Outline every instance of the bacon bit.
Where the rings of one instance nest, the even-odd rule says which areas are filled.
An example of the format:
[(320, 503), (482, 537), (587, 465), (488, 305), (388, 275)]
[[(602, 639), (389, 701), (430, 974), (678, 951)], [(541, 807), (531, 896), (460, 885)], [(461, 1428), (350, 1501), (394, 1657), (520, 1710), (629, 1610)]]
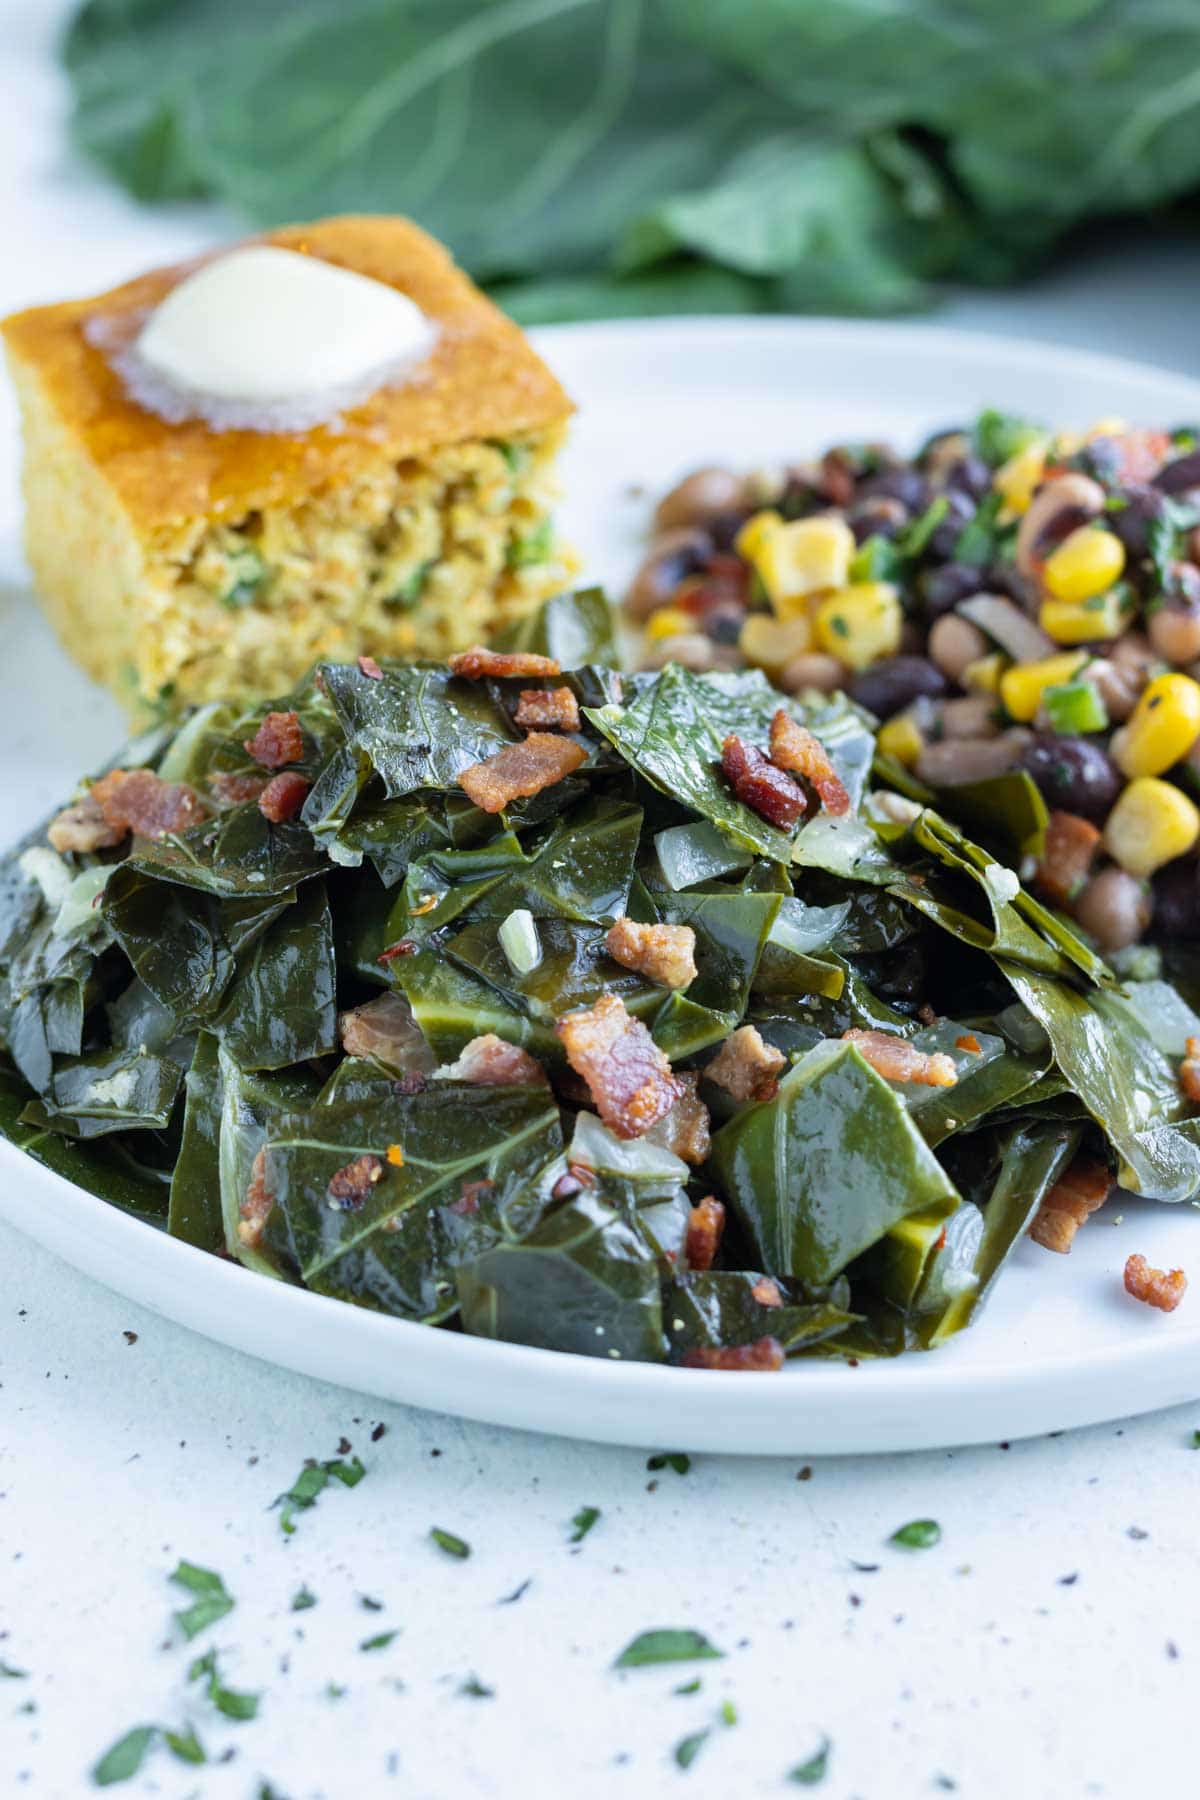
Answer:
[(267, 713), (252, 739), (245, 741), (244, 747), (249, 755), (264, 767), (274, 770), (301, 760), (304, 752), (304, 741), (298, 714), (294, 711), (272, 711)]
[(786, 1063), (786, 1056), (775, 1047), (766, 1043), (756, 1027), (748, 1025), (735, 1030), (703, 1071), (705, 1079), (724, 1089), (736, 1102), (767, 1101), (773, 1098), (778, 1088), (778, 1075)]
[(819, 739), (780, 707), (773, 716), (770, 729), (770, 759), (778, 768), (799, 775), (811, 784), (825, 810), (831, 815), (840, 816), (852, 810), (850, 797)]
[(436, 1059), (415, 1019), (409, 1001), (401, 994), (387, 991), (372, 1000), (340, 1014), (338, 1022), (341, 1047), (347, 1056), (376, 1060), (389, 1069), (411, 1073), (431, 1073), (436, 1066)]
[(481, 1199), (485, 1198), (495, 1187), (495, 1182), (487, 1178), (462, 1183), (459, 1199), (451, 1204), (448, 1210), (456, 1215), (466, 1217), (475, 1215), (479, 1211)]
[(363, 654), (357, 658), (357, 665), (361, 673), (366, 677), (373, 680), (382, 680), (383, 672), (379, 664), (373, 656)]
[(258, 806), (262, 816), (272, 823), (281, 823), (295, 818), (299, 813), (310, 790), (310, 783), (306, 778), (296, 772), (281, 772), (270, 779), (259, 797)]
[(724, 1231), (726, 1212), (724, 1204), (714, 1196), (710, 1195), (703, 1198), (692, 1208), (686, 1232), (685, 1251), (688, 1268), (695, 1271), (707, 1271), (711, 1269)]
[(1070, 906), (1078, 896), (1089, 879), (1102, 834), (1090, 821), (1067, 812), (1056, 810), (1050, 813), (1045, 835), (1045, 846), (1036, 868), (1036, 882), (1048, 896), (1062, 907)]
[(681, 1367), (738, 1372), (773, 1372), (783, 1369), (784, 1355), (782, 1347), (775, 1337), (765, 1336), (751, 1343), (738, 1346), (696, 1346), (684, 1352), (681, 1361)]
[(824, 453), (821, 459), (818, 484), (820, 493), (836, 507), (846, 507), (853, 498), (855, 491), (855, 475), (845, 451), (835, 448)]
[(542, 732), (532, 732), (521, 742), (508, 745), (489, 758), (464, 770), (458, 778), (459, 784), (473, 802), (487, 813), (498, 813), (518, 797), (530, 797), (559, 782), (586, 760), (586, 750), (573, 740)]
[(265, 1148), (258, 1151), (252, 1162), (250, 1180), (244, 1197), (239, 1206), (239, 1223), (237, 1229), (239, 1241), (248, 1248), (255, 1249), (261, 1244), (267, 1221), (275, 1199), (267, 1184), (266, 1173), (267, 1153)]
[(869, 1065), (884, 1078), (898, 1082), (934, 1087), (948, 1087), (956, 1084), (957, 1073), (953, 1060), (945, 1053), (926, 1053), (918, 1050), (904, 1038), (889, 1032), (851, 1028), (842, 1034), (843, 1041), (851, 1042)]
[(605, 946), (609, 955), (623, 966), (643, 975), (649, 980), (673, 990), (686, 988), (696, 977), (698, 971), (694, 959), (695, 933), (692, 927), (641, 923), (621, 916), (606, 934)]
[(544, 729), (559, 729), (566, 732), (577, 732), (580, 727), (580, 714), (576, 696), (568, 686), (551, 689), (527, 689), (521, 691), (515, 717), (516, 724), (523, 730)]
[(441, 1068), (438, 1078), (460, 1080), (481, 1086), (547, 1086), (547, 1078), (540, 1064), (524, 1049), (488, 1032), (471, 1040), (463, 1047), (456, 1062)]
[(560, 664), (551, 657), (528, 652), (509, 653), (497, 652), (478, 645), (449, 658), (448, 665), (453, 674), (471, 680), (477, 680), (488, 677), (501, 678), (521, 677), (531, 679), (555, 677), (562, 673)]
[(47, 830), (48, 841), (55, 851), (86, 853), (115, 846), (127, 835), (127, 827), (110, 825), (97, 801), (89, 793), (79, 801), (65, 808), (52, 821)]
[(955, 1041), (955, 1048), (963, 1051), (972, 1055), (982, 1055), (982, 1048), (976, 1036), (972, 1032), (957, 1037)]
[(596, 1185), (597, 1178), (595, 1172), (584, 1164), (569, 1164), (566, 1172), (557, 1179), (551, 1190), (551, 1196), (556, 1202), (575, 1197), (586, 1188)]
[(1195, 1105), (1200, 1105), (1200, 1060), (1190, 1055), (1181, 1063), (1178, 1076), (1180, 1089), (1188, 1101)]
[(1185, 1056), (1190, 1059), (1200, 1059), (1200, 1036), (1189, 1036), (1185, 1042)]
[(402, 1148), (400, 1144), (394, 1143), (388, 1146), (386, 1152), (386, 1160), (389, 1165), (395, 1167), (403, 1167), (405, 1162)]
[(1073, 1161), (1064, 1175), (1043, 1199), (1029, 1229), (1029, 1236), (1044, 1248), (1062, 1254), (1068, 1253), (1078, 1230), (1092, 1213), (1099, 1209), (1107, 1199), (1113, 1185), (1110, 1171), (1104, 1163), (1087, 1156), (1080, 1156)]
[(721, 767), (737, 798), (780, 829), (790, 829), (806, 811), (806, 801), (803, 792), (790, 775), (778, 768), (758, 749), (747, 745), (733, 733), (723, 741)]
[(419, 947), (416, 941), (411, 939), (402, 939), (385, 948), (379, 955), (376, 960), (385, 964), (393, 960), (415, 954)]
[(1132, 1297), (1166, 1313), (1173, 1312), (1181, 1302), (1187, 1289), (1187, 1279), (1182, 1269), (1163, 1270), (1150, 1266), (1144, 1256), (1135, 1253), (1126, 1260), (1123, 1277), (1125, 1290)]
[(672, 1075), (670, 1063), (641, 1022), (629, 1015), (620, 996), (608, 992), (590, 1008), (575, 1010), (555, 1023), (572, 1069), (584, 1079), (603, 1122), (620, 1138), (638, 1137), (670, 1111), (683, 1092), (683, 1084)]
[(403, 1096), (410, 1096), (424, 1091), (428, 1085), (425, 1075), (415, 1070), (410, 1070), (400, 1076), (393, 1084), (393, 1089), (396, 1094)]
[(267, 784), (267, 777), (246, 773), (224, 773), (219, 772), (208, 775), (207, 785), (220, 806), (232, 806), (259, 799)]
[(185, 784), (167, 783), (148, 769), (112, 770), (92, 785), (91, 797), (100, 808), (106, 822), (112, 829), (155, 839), (192, 828), (207, 817), (207, 810), (194, 790)]
[(670, 1111), (644, 1134), (646, 1141), (662, 1146), (693, 1166), (699, 1166), (707, 1159), (711, 1142), (709, 1111), (698, 1095), (699, 1074), (695, 1072), (687, 1072), (676, 1077), (684, 1090)]
[(783, 1296), (777, 1283), (771, 1277), (763, 1276), (751, 1287), (751, 1295), (762, 1306), (768, 1308), (780, 1308), (783, 1303)]
[(350, 1212), (360, 1210), (372, 1190), (384, 1177), (386, 1170), (383, 1159), (372, 1153), (365, 1153), (338, 1170), (331, 1176), (327, 1188), (327, 1201), (333, 1210)]

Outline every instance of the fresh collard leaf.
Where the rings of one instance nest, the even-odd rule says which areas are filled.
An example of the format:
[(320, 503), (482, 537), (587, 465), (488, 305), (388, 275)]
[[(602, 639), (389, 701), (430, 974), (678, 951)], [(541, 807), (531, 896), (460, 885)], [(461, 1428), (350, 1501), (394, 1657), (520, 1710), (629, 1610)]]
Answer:
[(525, 1040), (538, 1056), (559, 1063), (563, 1050), (552, 1028), (555, 1020), (572, 1010), (593, 1005), (605, 993), (617, 993), (633, 1016), (649, 1020), (663, 1004), (663, 989), (617, 963), (606, 953), (606, 927), (550, 919), (537, 922), (540, 956), (528, 973), (515, 972), (498, 938), (498, 921), (491, 919), (467, 925), (446, 940), (443, 953), (485, 984), (518, 1014), (540, 1028)]
[(562, 670), (577, 670), (588, 664), (608, 665), (616, 662), (616, 637), (614, 612), (603, 590), (593, 587), (553, 597), (542, 608), (511, 624), (494, 639), (496, 649), (539, 654), (554, 658)]
[(578, 1511), (571, 1521), (570, 1543), (575, 1544), (581, 1543), (601, 1518), (601, 1510), (593, 1506), (585, 1506)]
[(27, 1101), (27, 1088), (0, 1059), (0, 1135), (44, 1167), (124, 1211), (152, 1223), (161, 1224), (167, 1212), (170, 1173), (137, 1159), (128, 1148), (131, 1140), (111, 1134), (86, 1140), (65, 1137), (44, 1110)]
[(178, 1156), (171, 1180), (168, 1228), (171, 1235), (204, 1249), (215, 1250), (223, 1246), (224, 1232), (220, 1191), (219, 1150), (223, 1091), (218, 1040), (204, 1031), (197, 1038), (192, 1064), (185, 1080), (185, 1114)]
[(687, 999), (692, 1005), (741, 1014), (747, 1005), (761, 959), (784, 902), (779, 894), (687, 892), (672, 897), (661, 907), (666, 923), (690, 927), (696, 935), (695, 956), (698, 974), (688, 986)]
[(356, 806), (351, 817), (337, 831), (336, 839), (324, 839), (334, 861), (343, 866), (358, 867), (365, 856), (372, 862), (384, 886), (391, 889), (403, 880), (412, 863), (429, 851), (448, 844), (449, 839), (443, 806), (432, 800), (407, 798), (396, 800), (366, 801)]
[(667, 886), (676, 893), (748, 867), (752, 860), (749, 851), (732, 846), (727, 838), (711, 824), (701, 820), (668, 828), (657, 833), (654, 841), (659, 864)]
[(222, 1715), (232, 1720), (242, 1722), (254, 1719), (257, 1715), (260, 1695), (226, 1687), (220, 1677), (216, 1652), (212, 1649), (193, 1661), (188, 1670), (188, 1682), (202, 1680), (207, 1698)]
[(503, 1240), (455, 1270), (464, 1330), (473, 1335), (615, 1359), (662, 1361), (665, 1349), (657, 1258), (638, 1226), (586, 1191), (553, 1211), (520, 1239)]
[(94, 1766), (91, 1773), (93, 1782), (99, 1787), (121, 1784), (132, 1779), (140, 1770), (146, 1756), (159, 1735), (159, 1728), (152, 1725), (134, 1727), (109, 1748)]
[[(220, 905), (209, 896), (148, 875), (129, 862), (116, 869), (107, 885), (101, 907), (106, 922), (142, 983), (182, 1029), (189, 1021), (203, 1022), (216, 1010), (235, 970), (236, 958)], [(264, 905), (273, 917), (276, 910), (270, 899)]]
[(175, 1617), (186, 1638), (190, 1640), (233, 1610), (235, 1603), (234, 1598), (226, 1590), (221, 1576), (215, 1572), (186, 1561), (180, 1561), (170, 1577), (171, 1581), (192, 1593), (195, 1597), (191, 1605), (184, 1610), (176, 1612)]
[(953, 1085), (939, 1088), (915, 1083), (891, 1084), (910, 1111), (927, 1143), (934, 1148), (955, 1132), (971, 1129), (1000, 1107), (1012, 1105), (1044, 1075), (1051, 1059), (1048, 1043), (1039, 1052), (1023, 1053), (1012, 1048), (1002, 1036), (943, 1019), (936, 1024), (910, 1033), (909, 1042), (924, 1054), (947, 1056), (954, 1065), (956, 1079)]
[(942, 790), (940, 802), (968, 827), (1017, 862), (1024, 855), (1037, 856), (1041, 854), (1049, 814), (1041, 792), (1025, 770), (1012, 770), (1000, 775)]
[(354, 664), (323, 665), (319, 673), (351, 748), (365, 756), (389, 799), (396, 799), (420, 789), (448, 790), (456, 787), (464, 769), (495, 754), (514, 737), (501, 711), (491, 701), (484, 686), (451, 676), (444, 665), (388, 664), (384, 666), (382, 679), (371, 679)]
[(440, 1527), (432, 1527), (429, 1534), (432, 1541), (446, 1554), (458, 1560), (465, 1560), (471, 1556), (471, 1546), (466, 1540), (455, 1534)]
[(219, 899), (260, 901), (266, 897), (283, 895), (328, 867), (327, 858), (304, 824), (298, 822), (268, 823), (255, 802), (249, 802), (185, 832), (156, 839), (139, 839), (121, 869), (205, 893)]
[(241, 963), (210, 1026), (243, 1070), (276, 1070), (319, 1056), (337, 1047), (336, 979), (332, 922), (323, 882), (311, 882), (301, 889), (295, 902), (255, 942)]
[[(469, 1040), (489, 1033), (529, 1049), (537, 1057), (558, 1055), (558, 1040), (549, 1025), (538, 1025), (494, 987), (434, 951), (425, 951), (398, 959), (390, 965), (391, 981), (407, 997), (420, 1030), (441, 1063), (453, 1062)], [(463, 960), (475, 953), (476, 938), (463, 941)], [(502, 955), (497, 944), (488, 946), (498, 958)]]
[(827, 1776), (831, 1746), (831, 1741), (825, 1737), (817, 1750), (803, 1762), (796, 1765), (788, 1771), (787, 1780), (795, 1785), (814, 1786), (823, 1783)]
[(959, 1197), (894, 1092), (849, 1043), (836, 1042), (817, 1045), (782, 1080), (775, 1100), (746, 1108), (718, 1132), (713, 1141), (713, 1167), (764, 1268), (814, 1283), (828, 1282), (905, 1215), (929, 1209), (952, 1213)]
[(26, 1111), (26, 1118), (77, 1139), (91, 1139), (118, 1131), (160, 1129), (167, 1127), (184, 1077), (184, 1070), (169, 1059), (119, 1049), (76, 1058), (60, 1059), (53, 1075), (48, 1103), (44, 1108), (34, 1101)]
[(751, 1271), (708, 1270), (677, 1275), (664, 1287), (664, 1318), (674, 1357), (696, 1347), (718, 1348), (751, 1343), (769, 1334), (790, 1354), (820, 1342), (837, 1338), (857, 1317), (849, 1308), (849, 1290), (843, 1282), (835, 1295), (810, 1298), (802, 1294), (792, 1295), (787, 1284)]
[(258, 1272), (278, 1276), (280, 1271), (275, 1261), (244, 1233), (242, 1211), (256, 1173), (256, 1161), (266, 1142), (269, 1125), (280, 1118), (304, 1111), (316, 1098), (320, 1086), (314, 1073), (308, 1068), (276, 1074), (243, 1071), (223, 1047), (219, 1051), (219, 1071), (222, 1095), (218, 1153), (221, 1210), (226, 1252)]
[(631, 1668), (686, 1661), (721, 1659), (725, 1655), (701, 1632), (691, 1628), (660, 1628), (643, 1632), (633, 1639), (615, 1660), (614, 1668)]
[(307, 1461), (290, 1488), (280, 1495), (273, 1504), (281, 1509), (280, 1525), (286, 1536), (295, 1533), (297, 1515), (314, 1507), (332, 1479), (347, 1487), (354, 1487), (365, 1477), (366, 1470), (360, 1459), (354, 1457), (348, 1460), (336, 1459), (319, 1462), (312, 1460)]

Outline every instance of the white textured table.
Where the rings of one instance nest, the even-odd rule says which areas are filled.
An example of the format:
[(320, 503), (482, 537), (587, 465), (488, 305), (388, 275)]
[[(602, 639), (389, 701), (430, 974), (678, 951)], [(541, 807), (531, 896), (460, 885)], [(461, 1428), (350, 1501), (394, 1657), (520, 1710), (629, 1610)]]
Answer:
[[(156, 1748), (127, 1793), (341, 1800), (347, 1797), (571, 1796), (770, 1796), (795, 1791), (784, 1777), (829, 1737), (829, 1800), (896, 1800), (954, 1790), (971, 1800), (1067, 1800), (1195, 1789), (1191, 1711), (1200, 1656), (1199, 1454), (1191, 1447), (1200, 1407), (1061, 1438), (957, 1453), (814, 1463), (696, 1459), (688, 1474), (647, 1470), (644, 1454), (533, 1439), (389, 1407), (278, 1372), (207, 1343), (97, 1288), (8, 1229), (0, 1233), (0, 1795), (63, 1800), (88, 1792), (89, 1764), (130, 1726), (192, 1720), (213, 1761), (193, 1770)], [(0, 308), (96, 286), (218, 234), (222, 223), (205, 210), (141, 216), (66, 158), (49, 40), (59, 4), (0, 0)], [(1120, 350), (1194, 370), (1194, 305), (1200, 249), (1131, 241), (1119, 257), (1042, 281), (1020, 295), (959, 298), (947, 311), (954, 322)], [(185, 1678), (190, 1655), (169, 1614), (188, 1599), (165, 1579), (180, 1556), (220, 1571), (238, 1605), (195, 1645), (217, 1645), (224, 1678), (263, 1697), (254, 1722), (229, 1722)], [(727, 1653), (723, 1661), (614, 1674), (611, 1660), (638, 1631), (666, 1624), (698, 1628)], [(269, 1505), (309, 1457), (345, 1455), (348, 1443), (368, 1468), (359, 1487), (331, 1486), (288, 1539)], [(23, 600), (0, 590), (5, 649), (0, 705), (19, 701)], [(5, 774), (6, 798), (21, 811), (53, 799), (30, 729), (30, 764)], [(884, 1545), (893, 1528), (917, 1516), (941, 1521), (941, 1545), (908, 1554)], [(12, 418), (0, 402), (0, 531), (13, 528)], [(453, 1560), (429, 1541), (433, 1525), (470, 1540), (470, 1560)], [(711, 1730), (686, 1774), (671, 1759), (681, 1738)], [(568, 1522), (585, 1505), (603, 1516), (575, 1549)], [(318, 1598), (313, 1609), (289, 1610), (302, 1585)], [(393, 1630), (387, 1646), (363, 1651), (363, 1640)], [(698, 1671), (700, 1692), (674, 1692)]]

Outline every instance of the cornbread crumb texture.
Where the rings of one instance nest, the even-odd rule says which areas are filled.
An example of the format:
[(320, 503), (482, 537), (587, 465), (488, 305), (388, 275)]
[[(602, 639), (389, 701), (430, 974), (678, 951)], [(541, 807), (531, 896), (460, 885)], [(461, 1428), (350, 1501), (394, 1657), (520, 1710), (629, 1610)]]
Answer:
[(25, 425), (26, 549), (45, 608), (71, 653), (128, 703), (281, 692), (313, 661), (359, 654), (440, 656), (487, 636), (567, 584), (576, 565), (555, 543), (547, 513), (555, 494), (551, 467), (563, 439), (571, 403), (521, 335), (472, 285), (437, 244), (400, 218), (346, 218), (270, 233), (267, 241), (337, 262), (406, 291), (439, 325), (438, 345), (415, 381), (380, 392), (344, 418), (343, 429), (284, 435), (213, 431), (195, 422), (172, 426), (131, 404), (102, 354), (83, 337), (88, 319), (128, 320), (130, 332), (187, 268), (157, 271), (97, 299), (36, 309), (6, 321), (4, 331)]

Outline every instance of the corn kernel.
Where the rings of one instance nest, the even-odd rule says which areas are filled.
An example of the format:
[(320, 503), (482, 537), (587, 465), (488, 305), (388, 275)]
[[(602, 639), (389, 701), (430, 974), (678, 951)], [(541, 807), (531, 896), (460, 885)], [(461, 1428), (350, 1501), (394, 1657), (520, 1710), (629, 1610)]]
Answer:
[(1010, 659), (1001, 652), (997, 651), (982, 657), (967, 665), (963, 673), (963, 685), (972, 691), (993, 694), (999, 694), (1001, 678), (1011, 665)]
[(645, 631), (647, 639), (651, 642), (659, 641), (671, 636), (694, 631), (697, 627), (695, 618), (678, 607), (666, 606), (653, 613), (646, 623)]
[(1085, 651), (1070, 651), (1029, 663), (1015, 665), (1002, 673), (999, 680), (999, 694), (1008, 714), (1019, 723), (1030, 723), (1037, 714), (1044, 690), (1048, 687), (1069, 681), (1089, 660)]
[(850, 669), (860, 671), (878, 659), (895, 655), (899, 648), (903, 617), (897, 589), (887, 582), (851, 584), (832, 593), (819, 605), (814, 618), (815, 635), (819, 647), (835, 657)]
[(745, 522), (736, 535), (734, 545), (737, 554), (747, 561), (753, 562), (762, 546), (770, 535), (783, 524), (782, 516), (776, 511), (768, 509), (755, 513)]
[(1112, 756), (1123, 773), (1132, 778), (1160, 775), (1185, 756), (1200, 737), (1200, 684), (1183, 674), (1172, 672), (1157, 677), (1144, 689), (1128, 722), (1114, 737), (1110, 747)]
[(807, 610), (807, 598), (813, 593), (843, 587), (847, 582), (850, 561), (856, 550), (854, 535), (844, 519), (834, 516), (822, 516), (787, 523), (771, 529), (757, 546), (751, 559), (772, 605), (780, 618), (790, 618)]
[(1120, 578), (1125, 566), (1125, 548), (1113, 532), (1087, 524), (1070, 533), (1046, 559), (1042, 572), (1043, 586), (1052, 598), (1065, 601), (1080, 601), (1102, 594)]
[(925, 739), (914, 718), (907, 714), (900, 714), (884, 723), (877, 734), (877, 748), (881, 753), (892, 756), (908, 768), (914, 767), (925, 744)]
[(751, 613), (744, 622), (739, 637), (739, 650), (748, 663), (765, 671), (773, 680), (777, 680), (788, 663), (812, 648), (812, 628), (807, 614), (783, 621), (765, 613)]
[(1147, 878), (1167, 863), (1190, 851), (1200, 837), (1200, 812), (1181, 790), (1169, 783), (1152, 777), (1138, 777), (1128, 784), (1109, 815), (1104, 832), (1104, 846), (1120, 867), (1140, 878)]
[(1085, 439), (1089, 441), (1099, 437), (1120, 437), (1129, 432), (1130, 428), (1128, 421), (1116, 415), (1108, 415), (1092, 423), (1086, 430)]
[(1120, 584), (1106, 591), (1082, 600), (1048, 599), (1043, 601), (1039, 611), (1039, 625), (1057, 643), (1074, 644), (1113, 639), (1120, 637), (1130, 622), (1131, 604), (1127, 589)]
[(992, 488), (1000, 495), (1006, 509), (1012, 515), (1025, 513), (1044, 474), (1048, 441), (1041, 439), (1031, 443), (1011, 457), (993, 473)]

